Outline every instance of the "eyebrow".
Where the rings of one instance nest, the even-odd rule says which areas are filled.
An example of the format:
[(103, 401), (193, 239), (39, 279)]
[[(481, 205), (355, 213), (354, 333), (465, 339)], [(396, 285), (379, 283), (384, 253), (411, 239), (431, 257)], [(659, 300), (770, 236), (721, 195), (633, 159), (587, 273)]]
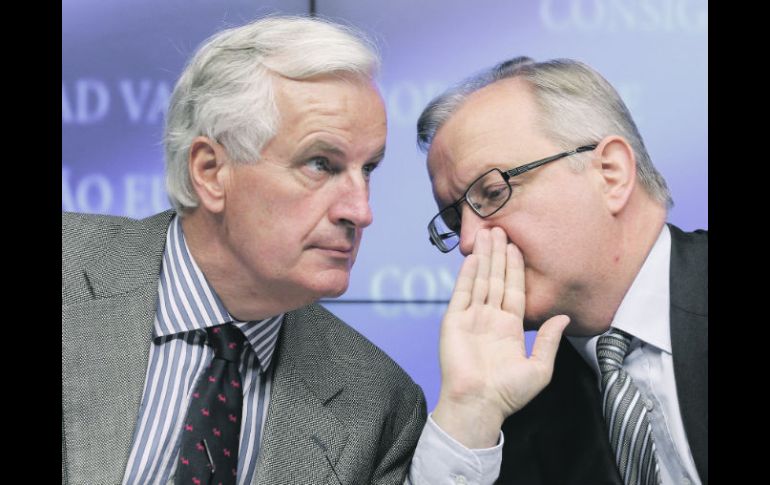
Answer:
[[(322, 140), (317, 140), (312, 143), (305, 149), (301, 153), (301, 157), (313, 152), (318, 151), (331, 154), (343, 158), (345, 157), (345, 151), (334, 145)], [(367, 163), (379, 163), (384, 159), (386, 147), (384, 144), (383, 146), (379, 148), (375, 154), (367, 160)]]
[(368, 161), (368, 163), (377, 163), (381, 162), (384, 159), (385, 155), (386, 147), (384, 144)]
[(321, 140), (317, 140), (312, 143), (305, 149), (301, 153), (302, 157), (311, 152), (319, 151), (333, 154), (340, 157), (344, 157), (345, 153), (342, 149), (325, 141)]

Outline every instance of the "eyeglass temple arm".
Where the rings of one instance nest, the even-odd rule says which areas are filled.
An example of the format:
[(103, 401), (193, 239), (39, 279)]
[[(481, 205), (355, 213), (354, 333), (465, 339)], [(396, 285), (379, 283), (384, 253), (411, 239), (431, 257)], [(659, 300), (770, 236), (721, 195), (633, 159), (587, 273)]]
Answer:
[(575, 154), (590, 151), (596, 148), (597, 144), (592, 144), (579, 147), (573, 150), (565, 152), (549, 157), (527, 164), (517, 167), (503, 173), (504, 177), (507, 179), (538, 167), (544, 164)]
[[(456, 236), (456, 232), (449, 232), (451, 233), (440, 234), (436, 235), (443, 240), (449, 239), (450, 238)], [(432, 237), (430, 235), (428, 240), (432, 243), (431, 244), (435, 246), (436, 244)]]

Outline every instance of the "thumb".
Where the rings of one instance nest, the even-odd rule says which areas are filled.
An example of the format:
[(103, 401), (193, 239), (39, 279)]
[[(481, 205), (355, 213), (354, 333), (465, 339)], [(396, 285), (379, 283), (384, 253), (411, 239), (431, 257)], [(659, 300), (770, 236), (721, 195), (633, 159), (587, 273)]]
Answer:
[(566, 315), (557, 315), (546, 321), (540, 328), (537, 333), (530, 358), (545, 364), (548, 369), (552, 371), (556, 354), (561, 337), (565, 328), (570, 322), (570, 318)]

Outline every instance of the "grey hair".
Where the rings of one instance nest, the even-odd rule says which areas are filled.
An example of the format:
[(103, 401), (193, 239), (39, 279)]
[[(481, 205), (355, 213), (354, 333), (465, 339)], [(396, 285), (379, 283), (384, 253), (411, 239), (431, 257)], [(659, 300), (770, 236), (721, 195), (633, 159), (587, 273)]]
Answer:
[(201, 45), (187, 64), (173, 90), (166, 119), (164, 138), (166, 169), (166, 187), (170, 202), (179, 212), (196, 207), (199, 202), (191, 183), (188, 167), (188, 159), (192, 141), (197, 136), (205, 136), (222, 144), (231, 158), (237, 163), (253, 163), (259, 159), (261, 149), (276, 134), (280, 117), (274, 97), (273, 79), (279, 76), (295, 80), (301, 80), (323, 75), (346, 74), (366, 79), (372, 79), (380, 67), (380, 58), (373, 43), (360, 31), (322, 19), (290, 16), (271, 16), (216, 33)]
[[(527, 57), (518, 57), (499, 64), (467, 79), (433, 99), (423, 111), (417, 123), (417, 141), (420, 148), (427, 153), (436, 133), (473, 92), (503, 79), (521, 77), (531, 88), (541, 116), (535, 121), (543, 134), (567, 151), (579, 146), (595, 143), (610, 135), (621, 135), (630, 143), (636, 158), (637, 176), (642, 186), (652, 198), (668, 208), (674, 204), (665, 180), (653, 165), (640, 134), (628, 109), (615, 89), (600, 74), (584, 63), (569, 59), (557, 59), (538, 63)], [(574, 169), (581, 170), (590, 153), (569, 158)]]

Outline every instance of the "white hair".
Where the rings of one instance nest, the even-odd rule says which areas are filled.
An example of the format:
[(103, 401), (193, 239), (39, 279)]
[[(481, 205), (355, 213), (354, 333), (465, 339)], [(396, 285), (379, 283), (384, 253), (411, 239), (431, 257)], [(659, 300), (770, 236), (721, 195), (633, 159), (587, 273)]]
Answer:
[(276, 76), (297, 80), (330, 74), (349, 74), (370, 80), (379, 68), (380, 60), (374, 45), (358, 30), (317, 18), (282, 16), (269, 16), (242, 26), (221, 31), (211, 37), (200, 46), (183, 71), (171, 95), (164, 136), (166, 168), (166, 189), (172, 205), (181, 213), (198, 205), (198, 198), (192, 186), (188, 166), (188, 159), (192, 141), (197, 136), (205, 136), (222, 144), (231, 158), (238, 163), (252, 163), (258, 160), (262, 148), (276, 134), (280, 115), (276, 106), (272, 83)]
[[(470, 94), (492, 83), (509, 78), (518, 77), (526, 81), (531, 88), (540, 113), (539, 119), (533, 120), (545, 135), (566, 151), (579, 146), (596, 143), (608, 135), (621, 135), (630, 143), (636, 158), (637, 176), (641, 185), (653, 199), (667, 207), (674, 205), (665, 180), (652, 163), (640, 134), (628, 109), (614, 88), (600, 74), (584, 63), (569, 59), (559, 59), (543, 62), (536, 62), (527, 57), (518, 57), (499, 64), (467, 79), (433, 99), (422, 113), (417, 123), (418, 145), (424, 152), (428, 151), (437, 131), (465, 101)], [(589, 153), (571, 157), (570, 162), (575, 169), (581, 169)]]

